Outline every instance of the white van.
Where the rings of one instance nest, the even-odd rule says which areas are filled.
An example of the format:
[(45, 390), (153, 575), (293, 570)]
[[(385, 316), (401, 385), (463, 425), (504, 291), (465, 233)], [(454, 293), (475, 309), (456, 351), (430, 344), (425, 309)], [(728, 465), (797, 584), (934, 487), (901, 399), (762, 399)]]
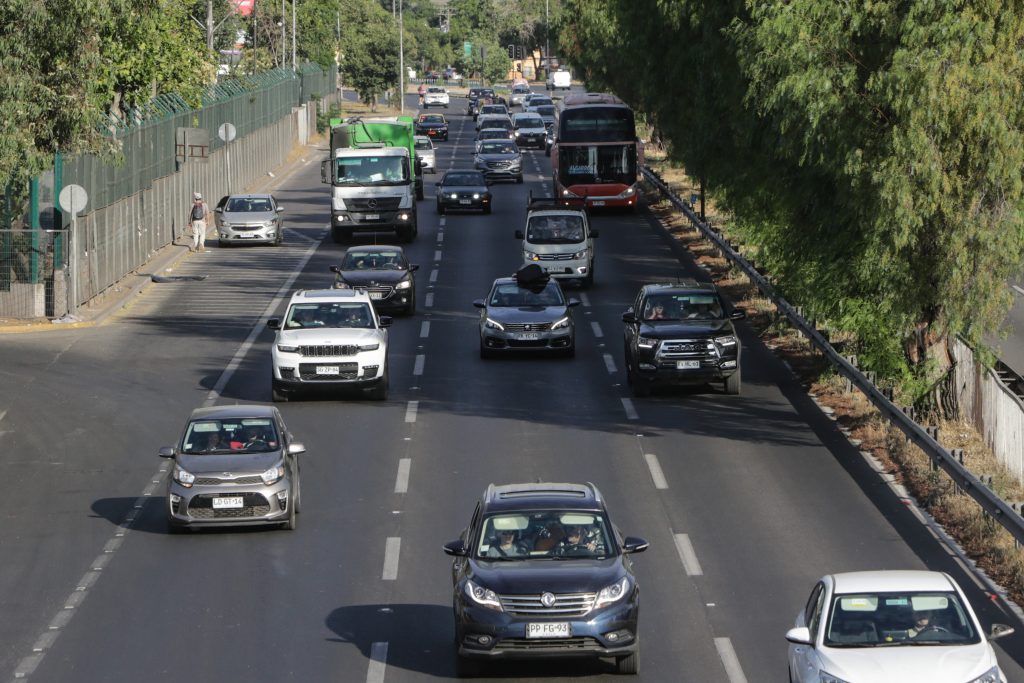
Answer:
[(531, 198), (525, 230), (515, 230), (515, 237), (522, 241), (524, 264), (537, 264), (554, 279), (578, 281), (584, 288), (592, 287), (594, 280), (594, 250), (593, 239), (598, 237), (598, 230), (590, 228), (586, 213), (582, 206), (578, 208), (567, 207), (551, 199), (535, 200)]
[(570, 90), (571, 86), (571, 73), (567, 70), (563, 69), (559, 69), (549, 73), (546, 82), (546, 89), (552, 91), (558, 89)]

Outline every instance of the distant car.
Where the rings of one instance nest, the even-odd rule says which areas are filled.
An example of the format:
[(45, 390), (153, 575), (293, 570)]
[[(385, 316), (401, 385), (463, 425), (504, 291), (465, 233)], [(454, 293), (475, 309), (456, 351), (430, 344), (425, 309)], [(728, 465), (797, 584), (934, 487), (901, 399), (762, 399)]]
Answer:
[(491, 115), (487, 116), (479, 116), (476, 122), (476, 131), (488, 128), (501, 128), (506, 130), (508, 139), (514, 139), (513, 126), (510, 117), (503, 115)]
[(486, 214), (492, 213), (492, 197), (489, 187), (489, 183), (480, 171), (467, 170), (451, 170), (446, 173), (440, 182), (436, 183), (437, 191), (436, 208), (438, 214), (444, 214), (451, 210), (466, 211), (478, 210)]
[(515, 113), (512, 118), (516, 144), (521, 148), (532, 147), (544, 150), (547, 130), (542, 119), (539, 115), (530, 113)]
[(280, 214), (285, 210), (276, 203), (276, 199), (271, 194), (238, 194), (223, 197), (214, 210), (214, 221), (219, 240), (219, 246), (226, 247), (244, 243), (278, 245), (283, 242), (283, 226)]
[(301, 503), (300, 468), (297, 456), (305, 452), (305, 446), (292, 438), (277, 408), (265, 405), (231, 405), (197, 409), (192, 412), (181, 439), (176, 446), (160, 448), (159, 455), (174, 461), (167, 478), (166, 514), (170, 532), (176, 532), (190, 527), (265, 524), (280, 524), (288, 529), (294, 529)]
[(474, 154), (479, 153), (481, 144), (485, 141), (490, 140), (498, 140), (509, 141), (509, 132), (504, 128), (485, 128), (478, 131), (474, 144)]
[(516, 85), (511, 88), (509, 101), (512, 106), (522, 106), (523, 98), (531, 92), (531, 91), (528, 85)]
[(426, 109), (432, 106), (442, 106), (448, 108), (450, 99), (448, 91), (445, 88), (436, 86), (429, 86), (424, 96), (422, 108)]
[(491, 101), (495, 94), (493, 89), (489, 88), (471, 88), (468, 95), (468, 103), (467, 114), (473, 116), (475, 120), (478, 115), (481, 100)]
[(553, 131), (555, 124), (555, 109), (554, 105), (548, 104), (539, 104), (532, 108), (530, 112), (540, 116), (545, 126), (549, 131)]
[(439, 139), (447, 141), (449, 136), (449, 128), (448, 123), (443, 114), (421, 114), (415, 122), (415, 134), (422, 135), (435, 139)]
[(562, 281), (576, 281), (586, 288), (593, 286), (595, 276), (594, 269), (594, 239), (599, 236), (598, 230), (590, 227), (586, 212), (581, 200), (575, 208), (565, 206), (563, 202), (553, 199), (542, 199), (534, 200), (532, 196), (529, 204), (525, 230), (515, 230), (515, 238), (522, 241), (524, 264), (535, 263), (551, 276)]
[(475, 168), (482, 172), (488, 180), (513, 180), (517, 183), (523, 183), (522, 155), (516, 144), (511, 141), (490, 140), (481, 142), (479, 149), (475, 156)]
[(409, 316), (416, 313), (416, 292), (414, 272), (418, 270), (418, 265), (409, 263), (401, 247), (385, 245), (350, 246), (339, 265), (331, 265), (330, 270), (336, 274), (334, 289), (362, 288), (367, 291), (375, 309), (379, 311), (399, 311)]
[(414, 135), (414, 144), (417, 157), (420, 159), (421, 168), (426, 172), (432, 173), (436, 171), (436, 163), (435, 148), (432, 141), (428, 136), (422, 135)]
[(484, 104), (480, 107), (479, 116), (502, 115), (508, 117), (509, 115), (509, 111), (507, 106), (503, 104), (492, 103), (490, 104)]
[(1005, 683), (1006, 678), (999, 666), (990, 641), (1013, 633), (1014, 628), (996, 623), (987, 638), (962, 590), (950, 576), (942, 572), (887, 570), (833, 574), (822, 577), (814, 587), (805, 605), (797, 615), (794, 628), (787, 631), (789, 680), (795, 683), (836, 683), (864, 681), (927, 681), (931, 683)]
[(551, 90), (561, 89), (568, 90), (571, 88), (571, 72), (562, 69), (549, 72), (546, 81), (546, 89)]
[(714, 284), (684, 279), (677, 282), (647, 284), (641, 288), (632, 305), (623, 313), (625, 361), (627, 380), (635, 396), (647, 396), (654, 386), (722, 382), (726, 394), (739, 394), (741, 390), (741, 345), (732, 321), (746, 318), (744, 310), (727, 307)]
[(556, 353), (570, 357), (575, 356), (575, 328), (571, 309), (580, 304), (578, 300), (567, 300), (557, 280), (550, 278), (538, 265), (527, 265), (519, 269), (513, 277), (498, 278), (493, 284), (487, 298), (474, 301), (472, 305), (481, 310), (479, 324), (480, 358), (490, 358), (499, 352), (522, 351)]
[(444, 69), (443, 76), (444, 78), (450, 80), (462, 80), (462, 76), (453, 68), (449, 68)]
[(590, 658), (613, 658), (619, 674), (637, 674), (639, 649), (638, 630), (639, 590), (631, 556), (649, 548), (646, 540), (636, 537), (622, 537), (611, 519), (602, 493), (592, 484), (533, 482), (488, 486), (475, 508), (471, 521), (457, 540), (447, 543), (443, 551), (454, 558), (452, 572), (457, 676), (476, 676), (483, 664), (511, 659)]
[(530, 99), (528, 103), (524, 104), (524, 111), (538, 113), (537, 108), (543, 106), (553, 106), (554, 104), (553, 100), (545, 94), (535, 94)]

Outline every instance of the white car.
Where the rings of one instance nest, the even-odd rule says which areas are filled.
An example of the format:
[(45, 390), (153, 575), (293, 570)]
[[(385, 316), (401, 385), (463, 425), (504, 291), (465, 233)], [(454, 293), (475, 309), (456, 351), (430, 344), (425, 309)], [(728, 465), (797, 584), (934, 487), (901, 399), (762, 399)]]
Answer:
[(828, 575), (819, 580), (786, 636), (789, 646), (789, 680), (793, 683), (1004, 683), (1006, 679), (999, 667), (990, 640), (1010, 634), (1014, 629), (1001, 624), (994, 624), (987, 638), (963, 592), (951, 577), (941, 571), (868, 571)]
[(424, 95), (423, 106), (424, 109), (434, 106), (442, 106), (448, 108), (450, 99), (448, 91), (444, 87), (430, 86)]
[(321, 388), (366, 390), (373, 399), (386, 400), (388, 392), (388, 331), (392, 319), (387, 316), (378, 316), (372, 304), (373, 293), (360, 288), (350, 289), (304, 290), (293, 293), (283, 319), (271, 318), (266, 325), (276, 331), (272, 351), (272, 397), (274, 401), (282, 401), (304, 390)]
[(433, 173), (436, 172), (436, 165), (435, 148), (432, 141), (428, 136), (420, 135), (414, 135), (414, 144), (417, 157), (420, 159), (421, 167), (425, 172)]
[(538, 114), (530, 113), (517, 113), (512, 116), (513, 127), (516, 143), (520, 148), (533, 147), (544, 150), (547, 134), (547, 130), (543, 120)]
[(555, 71), (550, 72), (546, 80), (546, 88), (549, 90), (563, 89), (568, 90), (571, 88), (571, 74), (568, 70), (560, 69)]
[(530, 196), (525, 230), (515, 230), (515, 238), (522, 241), (523, 265), (535, 264), (541, 267), (544, 273), (560, 281), (575, 281), (586, 289), (594, 284), (594, 240), (599, 234), (597, 229), (590, 227), (582, 200), (577, 208), (571, 208), (553, 199), (534, 199)]

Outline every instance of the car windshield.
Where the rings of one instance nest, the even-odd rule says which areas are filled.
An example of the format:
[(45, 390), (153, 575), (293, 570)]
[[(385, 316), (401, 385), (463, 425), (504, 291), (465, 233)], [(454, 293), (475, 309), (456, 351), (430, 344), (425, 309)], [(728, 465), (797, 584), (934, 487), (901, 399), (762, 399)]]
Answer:
[(648, 320), (714, 320), (723, 318), (723, 311), (717, 296), (709, 293), (679, 293), (677, 294), (659, 294), (648, 297), (643, 307), (643, 319)]
[(284, 327), (288, 329), (311, 328), (375, 328), (374, 320), (369, 304), (361, 302), (332, 302), (330, 303), (296, 303), (291, 306), (285, 319)]
[(514, 145), (508, 142), (494, 141), (489, 141), (481, 144), (481, 153), (486, 154), (512, 154), (516, 152), (516, 149)]
[(536, 559), (565, 560), (605, 558), (616, 554), (616, 547), (608, 532), (609, 528), (602, 515), (594, 513), (557, 510), (530, 511), (496, 514), (484, 519), (474, 554), (478, 559), (505, 561)]
[(555, 112), (554, 111), (554, 105), (543, 105), (536, 107), (536, 112), (542, 116), (549, 116), (553, 117)]
[(445, 119), (440, 115), (424, 115), (420, 117), (420, 123), (428, 123), (437, 124), (444, 123)]
[(507, 139), (508, 135), (507, 131), (503, 129), (486, 129), (481, 131), (478, 137), (479, 140), (496, 139)]
[(403, 256), (397, 251), (370, 251), (360, 250), (358, 251), (349, 251), (346, 255), (341, 267), (342, 271), (375, 270), (404, 270)]
[(228, 212), (268, 212), (272, 210), (271, 203), (268, 198), (231, 198), (227, 203), (225, 209)]
[(516, 122), (516, 126), (520, 128), (540, 128), (544, 126), (542, 119), (538, 116), (533, 117), (519, 117)]
[(530, 106), (534, 107), (548, 105), (553, 105), (553, 101), (549, 98), (545, 96), (534, 96), (530, 102)]
[(434, 150), (433, 146), (429, 140), (423, 141), (418, 139), (415, 143), (415, 150), (425, 151)]
[(500, 283), (495, 286), (490, 297), (489, 307), (539, 307), (564, 305), (564, 300), (561, 289), (555, 281), (550, 281), (542, 288), (531, 288), (521, 287), (515, 283)]
[(492, 104), (490, 105), (484, 105), (481, 110), (481, 114), (505, 114), (507, 110), (503, 105)]
[(442, 88), (438, 87), (432, 87), (428, 88), (428, 93), (440, 93), (442, 94), (446, 91)]
[(487, 128), (504, 129), (506, 132), (512, 128), (511, 122), (505, 117), (491, 117), (484, 120), (483, 121), (480, 127), (482, 129)]
[(571, 244), (583, 242), (585, 237), (583, 218), (577, 215), (541, 215), (530, 217), (528, 222), (527, 241), (534, 244)]
[(481, 174), (469, 173), (448, 174), (444, 179), (443, 185), (448, 186), (484, 186), (485, 182)]
[(853, 648), (932, 645), (962, 645), (979, 643), (980, 639), (974, 623), (955, 592), (880, 592), (875, 593), (841, 594), (834, 596), (826, 626), (824, 643), (830, 647)]
[(182, 453), (196, 455), (209, 455), (248, 452), (269, 452), (279, 448), (278, 433), (273, 419), (268, 417), (244, 417), (225, 419), (204, 419), (191, 421), (186, 429), (180, 449)]
[(336, 159), (337, 184), (366, 185), (394, 185), (409, 181), (408, 165), (403, 157), (396, 156), (368, 156), (364, 157), (343, 157)]

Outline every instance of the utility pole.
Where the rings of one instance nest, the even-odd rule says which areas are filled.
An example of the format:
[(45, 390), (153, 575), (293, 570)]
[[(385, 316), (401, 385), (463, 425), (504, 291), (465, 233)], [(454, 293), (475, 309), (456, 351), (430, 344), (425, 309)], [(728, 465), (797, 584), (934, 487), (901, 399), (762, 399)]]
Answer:
[(404, 114), (404, 78), (405, 74), (404, 63), (404, 29), (402, 9), (402, 0), (399, 0), (399, 11), (398, 15), (399, 21), (399, 41), (400, 63), (400, 73), (399, 94), (400, 112)]
[(293, 72), (297, 70), (296, 59), (296, 36), (297, 32), (296, 17), (296, 6), (297, 0), (292, 0), (292, 62)]
[(549, 0), (545, 0), (545, 13), (546, 17), (545, 24), (545, 59), (547, 60), (545, 63), (545, 75), (550, 68), (550, 27), (549, 4)]
[(281, 17), (280, 21), (281, 29), (281, 46), (280, 67), (282, 68), (286, 65), (286, 60), (285, 56), (286, 52), (286, 32), (285, 13), (286, 11), (285, 0), (281, 0)]
[(214, 32), (213, 7), (213, 0), (208, 0), (207, 9), (207, 20), (206, 24), (207, 34), (207, 44), (208, 50), (212, 51), (214, 46), (214, 42), (213, 38)]

